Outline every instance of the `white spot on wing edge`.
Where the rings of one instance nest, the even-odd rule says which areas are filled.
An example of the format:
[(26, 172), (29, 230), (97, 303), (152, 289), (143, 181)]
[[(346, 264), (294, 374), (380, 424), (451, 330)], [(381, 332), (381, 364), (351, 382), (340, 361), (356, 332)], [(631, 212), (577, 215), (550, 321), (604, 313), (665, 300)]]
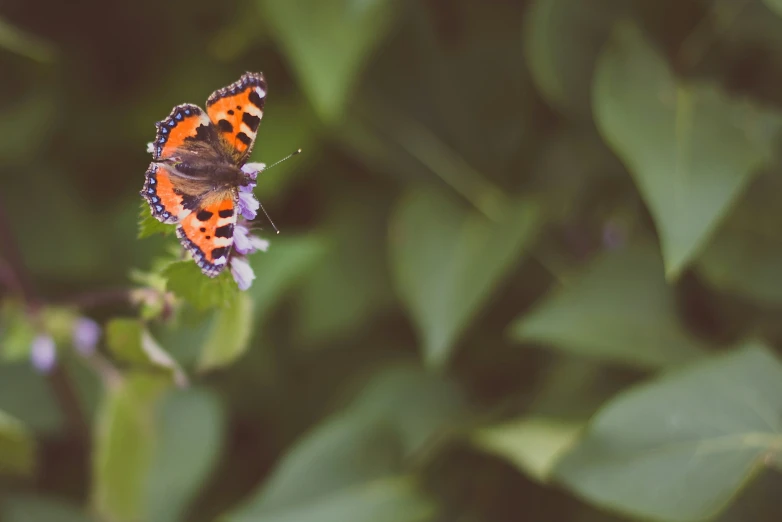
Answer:
[(222, 256), (212, 261), (212, 264), (217, 265), (222, 265), (226, 263), (226, 259), (225, 256)]
[(256, 93), (262, 98), (264, 98), (265, 97), (267, 93), (266, 92), (262, 87), (258, 86), (255, 89)]
[(182, 220), (188, 216), (191, 212), (192, 211), (188, 209), (184, 209), (177, 215), (177, 219)]

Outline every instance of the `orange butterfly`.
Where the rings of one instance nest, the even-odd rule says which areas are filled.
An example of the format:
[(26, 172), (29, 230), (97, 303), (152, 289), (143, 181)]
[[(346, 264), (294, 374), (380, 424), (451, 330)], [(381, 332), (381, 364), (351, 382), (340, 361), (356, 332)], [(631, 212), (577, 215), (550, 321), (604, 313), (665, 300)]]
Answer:
[[(154, 159), (146, 172), (143, 189), (140, 193), (148, 202), (153, 216), (161, 222), (178, 225), (176, 232), (181, 244), (190, 252), (203, 273), (210, 277), (218, 276), (232, 261), (232, 270), (244, 271), (244, 280), (252, 271), (244, 260), (232, 260), (233, 247), (243, 254), (254, 249), (265, 249), (264, 242), (258, 238), (247, 237), (247, 228), (237, 224), (237, 213), (252, 220), (259, 205), (252, 194), (257, 173), (264, 168), (263, 164), (245, 164), (252, 150), (263, 113), (267, 90), (267, 84), (262, 74), (248, 72), (237, 81), (211, 94), (206, 101), (206, 112), (196, 105), (186, 104), (176, 106), (164, 121), (156, 123), (157, 135), (150, 148)], [(244, 283), (233, 273), (240, 287), (249, 285)]]

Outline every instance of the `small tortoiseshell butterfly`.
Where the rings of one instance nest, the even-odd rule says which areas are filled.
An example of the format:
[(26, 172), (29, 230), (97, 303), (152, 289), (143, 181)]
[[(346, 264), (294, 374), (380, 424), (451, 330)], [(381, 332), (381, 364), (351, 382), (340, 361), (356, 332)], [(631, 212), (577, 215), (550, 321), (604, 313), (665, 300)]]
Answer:
[(214, 278), (226, 268), (234, 241), (234, 230), (237, 220), (240, 187), (246, 187), (254, 181), (242, 168), (250, 155), (262, 117), (267, 91), (267, 84), (262, 74), (248, 72), (237, 81), (212, 93), (206, 101), (206, 112), (196, 105), (186, 104), (176, 106), (164, 121), (156, 123), (157, 133), (151, 148), (153, 160), (145, 174), (145, 180), (141, 194), (147, 201), (154, 217), (164, 223), (177, 225), (176, 233), (183, 247), (189, 251), (204, 274)]

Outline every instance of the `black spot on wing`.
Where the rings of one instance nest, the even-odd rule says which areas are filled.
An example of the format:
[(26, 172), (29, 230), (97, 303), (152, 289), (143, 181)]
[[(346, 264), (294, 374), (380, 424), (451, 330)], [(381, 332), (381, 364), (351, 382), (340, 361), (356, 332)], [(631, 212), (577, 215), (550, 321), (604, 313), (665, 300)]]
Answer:
[(209, 211), (201, 209), (196, 215), (196, 218), (200, 221), (204, 222), (209, 220), (213, 215), (213, 213)]
[(252, 139), (245, 133), (243, 132), (239, 132), (236, 136), (236, 138), (247, 146), (248, 146), (252, 143)]
[(220, 131), (229, 133), (233, 132), (233, 126), (229, 121), (225, 119), (222, 119), (218, 121), (218, 127)]
[(215, 237), (222, 238), (231, 238), (233, 233), (234, 228), (234, 224), (228, 224), (223, 226), (216, 228), (215, 233)]
[(256, 116), (246, 112), (242, 116), (242, 121), (254, 132), (256, 132), (259, 126), (260, 122), (260, 118)]
[(234, 211), (231, 207), (230, 209), (226, 209), (220, 210), (218, 212), (219, 217), (222, 218), (226, 218), (231, 217), (234, 213)]
[(264, 105), (264, 98), (261, 97), (256, 90), (252, 90), (249, 96), (249, 99), (252, 104), (261, 109), (263, 109)]
[(228, 252), (228, 247), (220, 247), (212, 249), (211, 253), (211, 257), (213, 261), (222, 257), (226, 256)]

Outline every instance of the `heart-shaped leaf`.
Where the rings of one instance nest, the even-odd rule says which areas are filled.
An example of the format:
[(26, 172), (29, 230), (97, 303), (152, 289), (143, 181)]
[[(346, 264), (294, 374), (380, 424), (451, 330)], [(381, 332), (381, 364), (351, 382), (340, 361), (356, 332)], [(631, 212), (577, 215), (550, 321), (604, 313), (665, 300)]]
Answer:
[(560, 456), (576, 439), (581, 427), (578, 423), (542, 418), (524, 418), (507, 424), (480, 429), (472, 438), (473, 442), (482, 449), (506, 459), (524, 472), (541, 482), (548, 481)]
[(666, 375), (623, 393), (604, 406), (591, 422), (583, 438), (561, 460), (555, 471), (556, 479), (580, 496), (604, 507), (647, 519), (671, 521), (706, 520), (722, 510), (758, 470), (779, 458), (782, 445), (782, 365), (763, 345), (751, 344), (733, 352)]
[(771, 160), (775, 135), (782, 123), (781, 114), (768, 110), (762, 111), (744, 100), (732, 99), (711, 84), (686, 84), (675, 77), (662, 57), (646, 41), (633, 25), (619, 24), (612, 40), (599, 59), (594, 82), (593, 108), (597, 125), (605, 139), (629, 170), (655, 221), (660, 238), (667, 277), (674, 279), (702, 248), (756, 170)]
[(361, 69), (368, 57), (385, 36), (395, 20), (397, 5), (387, 0), (378, 0), (359, 2), (352, 0), (260, 0), (263, 10), (294, 70), (299, 77), (303, 88), (323, 120), (332, 121), (340, 119)]
[(427, 363), (437, 367), (446, 363), (455, 342), (510, 269), (519, 259), (525, 246), (533, 239), (538, 223), (538, 209), (533, 203), (522, 201), (514, 202), (506, 207), (499, 222), (494, 222), (458, 204), (453, 200), (437, 192), (417, 190), (406, 195), (399, 204), (392, 219), (391, 255), (398, 293), (407, 306), (419, 330)]
[(622, 250), (602, 252), (586, 269), (582, 275), (555, 289), (533, 309), (519, 318), (511, 325), (510, 334), (515, 340), (544, 343), (553, 347), (583, 355), (645, 367), (656, 367), (677, 364), (698, 357), (702, 352), (701, 344), (685, 331), (678, 318), (672, 289), (665, 281), (662, 262), (655, 247), (647, 243), (630, 244)]

